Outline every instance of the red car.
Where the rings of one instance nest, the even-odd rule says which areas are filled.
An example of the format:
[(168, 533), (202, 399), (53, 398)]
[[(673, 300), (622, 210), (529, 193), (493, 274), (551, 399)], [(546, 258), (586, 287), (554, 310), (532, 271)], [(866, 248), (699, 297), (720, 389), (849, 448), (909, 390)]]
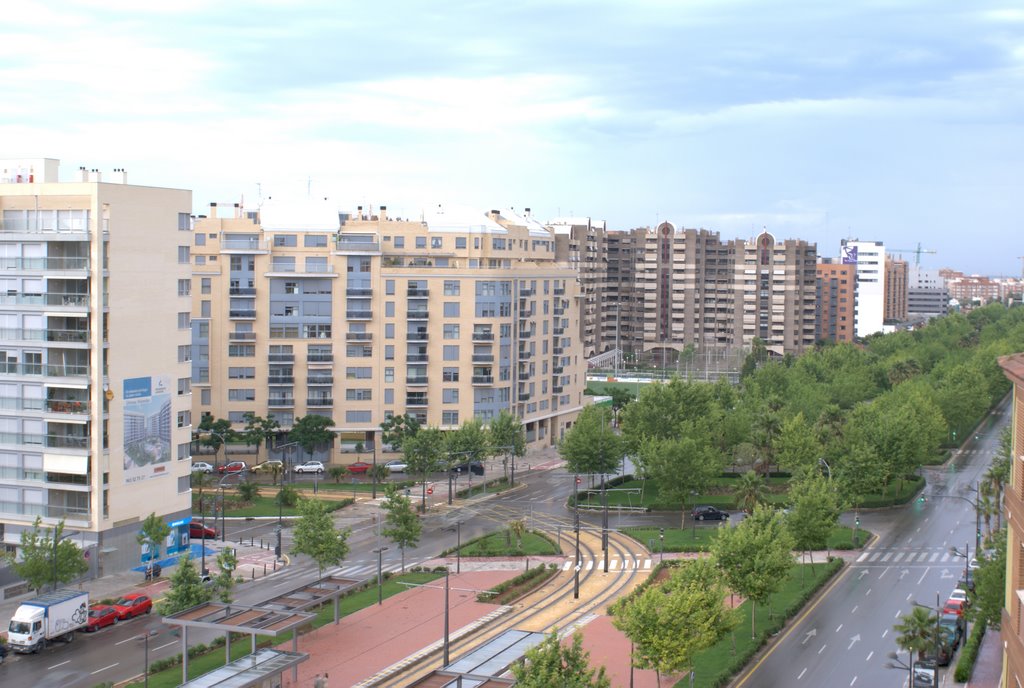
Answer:
[(240, 473), (245, 471), (248, 467), (246, 463), (242, 461), (234, 461), (218, 467), (218, 472), (224, 474)]
[(217, 532), (215, 528), (209, 526), (205, 526), (200, 522), (189, 522), (189, 535), (190, 539), (203, 539), (205, 530), (205, 539), (215, 539), (217, 536)]
[(354, 474), (365, 474), (370, 469), (371, 465), (370, 463), (358, 461), (347, 466), (348, 472)]
[(942, 611), (944, 614), (948, 613), (955, 614), (962, 617), (967, 605), (966, 600), (957, 600), (951, 599), (946, 602)]
[(89, 607), (86, 627), (83, 629), (87, 632), (94, 632), (102, 628), (116, 624), (119, 619), (118, 613), (112, 606), (106, 605), (95, 604)]
[(111, 606), (116, 611), (118, 619), (123, 620), (151, 612), (153, 605), (151, 598), (147, 595), (142, 593), (132, 593), (123, 596)]

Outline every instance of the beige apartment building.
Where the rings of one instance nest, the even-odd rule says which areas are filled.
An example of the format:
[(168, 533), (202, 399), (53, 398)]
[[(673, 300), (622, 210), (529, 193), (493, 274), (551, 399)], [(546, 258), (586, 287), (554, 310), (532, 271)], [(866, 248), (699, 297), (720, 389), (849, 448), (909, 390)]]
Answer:
[(883, 318), (885, 322), (903, 322), (908, 319), (909, 265), (907, 261), (886, 256), (885, 262), (884, 307)]
[(815, 339), (820, 341), (837, 342), (854, 342), (856, 281), (856, 270), (853, 264), (841, 263), (825, 258), (816, 266), (817, 278), (816, 328)]
[(161, 559), (188, 548), (190, 505), (190, 243), (191, 191), (130, 185), (123, 169), (103, 179), (99, 171), (79, 168), (72, 181), (59, 181), (59, 161), (50, 159), (0, 161), (0, 436), (0, 540), (8, 551), (18, 546), (21, 534), (39, 516), (46, 527), (65, 520), (66, 531), (88, 554), (92, 576), (139, 566), (149, 557), (135, 541), (141, 521), (153, 511), (172, 525), (172, 533), (159, 552)]
[(554, 445), (581, 410), (586, 364), (578, 335), (580, 292), (574, 269), (555, 260), (555, 233), (529, 216), (510, 211), (482, 213), (442, 209), (416, 218), (390, 218), (385, 207), (342, 213), (328, 201), (308, 200), (293, 204), (269, 201), (251, 213), (239, 207), (212, 206), (210, 216), (196, 219), (193, 245), (194, 411), (241, 424), (247, 412), (273, 417), (285, 428), (307, 413), (331, 417), (343, 450), (361, 442), (368, 451), (379, 446), (380, 423), (391, 415), (412, 414), (424, 425), (450, 430), (475, 417), (488, 422), (504, 409), (519, 416), (533, 445)]

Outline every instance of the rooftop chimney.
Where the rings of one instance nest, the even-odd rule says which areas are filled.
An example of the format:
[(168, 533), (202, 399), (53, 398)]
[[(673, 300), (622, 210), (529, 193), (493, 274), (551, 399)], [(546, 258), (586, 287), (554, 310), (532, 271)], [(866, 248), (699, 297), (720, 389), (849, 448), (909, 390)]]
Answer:
[(114, 168), (115, 183), (127, 184), (127, 171), (123, 168)]
[(77, 173), (77, 181), (84, 182), (88, 181), (88, 172), (85, 166), (79, 166)]
[(387, 221), (387, 207), (384, 205), (380, 205), (379, 216), (381, 221)]
[(89, 171), (88, 181), (97, 183), (101, 182), (101, 174), (99, 170), (94, 168)]
[(490, 209), (489, 215), (491, 219), (496, 220), (500, 217), (500, 211), (496, 209), (492, 209), (491, 211)]

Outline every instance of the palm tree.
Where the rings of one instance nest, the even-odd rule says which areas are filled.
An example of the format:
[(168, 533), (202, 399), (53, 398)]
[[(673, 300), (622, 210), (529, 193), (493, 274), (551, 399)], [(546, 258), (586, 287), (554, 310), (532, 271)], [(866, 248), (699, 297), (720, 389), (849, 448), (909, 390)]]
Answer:
[(752, 430), (753, 440), (761, 455), (762, 461), (761, 467), (764, 475), (769, 475), (774, 462), (775, 444), (777, 438), (781, 431), (782, 422), (778, 413), (769, 408), (755, 418)]
[(999, 509), (998, 504), (994, 497), (994, 490), (991, 483), (983, 482), (980, 486), (977, 509), (985, 524), (986, 537), (990, 537), (992, 533), (992, 517), (998, 513)]
[(517, 543), (517, 549), (521, 551), (523, 537), (526, 531), (526, 525), (524, 519), (515, 519), (509, 522), (509, 530), (516, 539)]
[(911, 658), (913, 665), (913, 653), (917, 653), (919, 660), (923, 658), (923, 654), (933, 643), (937, 629), (937, 617), (929, 608), (915, 606), (909, 614), (900, 615), (900, 622), (894, 625), (894, 630), (899, 634), (896, 638), (896, 642), (899, 647), (912, 653)]
[(754, 508), (758, 505), (764, 503), (766, 494), (765, 487), (765, 481), (763, 477), (752, 470), (749, 470), (739, 478), (736, 489), (736, 495), (738, 503), (747, 514), (753, 513)]

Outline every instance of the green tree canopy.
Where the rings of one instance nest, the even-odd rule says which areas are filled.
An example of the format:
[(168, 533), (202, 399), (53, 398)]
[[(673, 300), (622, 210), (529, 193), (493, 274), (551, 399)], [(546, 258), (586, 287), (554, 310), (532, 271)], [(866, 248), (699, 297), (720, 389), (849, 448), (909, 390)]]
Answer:
[[(16, 574), (38, 592), (48, 586), (56, 587), (74, 580), (88, 571), (88, 563), (84, 557), (82, 551), (72, 539), (63, 537), (65, 524), (64, 519), (60, 520), (54, 528), (42, 528), (42, 518), (37, 516), (31, 529), (23, 530), (20, 535), (20, 546), (16, 554), (6, 554), (6, 560)], [(56, 553), (53, 547), (56, 539)]]
[(325, 568), (339, 565), (349, 553), (347, 539), (350, 531), (346, 529), (339, 531), (334, 526), (332, 518), (322, 501), (311, 499), (302, 499), (299, 503), (300, 518), (294, 527), (292, 554), (306, 554), (317, 564), (321, 578)]
[(402, 560), (402, 573), (404, 569), (405, 550), (418, 544), (423, 528), (422, 523), (413, 508), (411, 499), (403, 494), (395, 485), (388, 484), (385, 489), (386, 499), (381, 503), (381, 507), (385, 512), (385, 526), (381, 532), (389, 540), (400, 547)]
[(418, 432), (420, 428), (420, 424), (416, 418), (410, 414), (405, 414), (398, 416), (392, 416), (385, 419), (380, 425), (382, 431), (381, 436), (382, 443), (390, 446), (393, 451), (402, 451), (404, 441)]
[(827, 479), (819, 473), (810, 473), (804, 477), (791, 483), (790, 488), (791, 510), (785, 519), (790, 533), (793, 537), (796, 549), (803, 552), (825, 549), (831, 532), (838, 522), (838, 518), (842, 511), (842, 504), (837, 487), (832, 480)]
[(235, 572), (237, 569), (237, 557), (234, 548), (226, 547), (218, 553), (216, 561), (219, 569), (219, 573), (214, 579), (214, 587), (221, 602), (228, 604), (232, 602), (233, 598), (233, 590), (235, 583)]
[(334, 426), (334, 421), (330, 418), (318, 415), (306, 415), (295, 420), (289, 434), (289, 440), (298, 443), (307, 453), (311, 457), (316, 449), (321, 446), (331, 444), (336, 434), (327, 428)]
[(551, 688), (555, 686), (562, 688), (610, 688), (610, 682), (605, 673), (604, 666), (597, 670), (591, 669), (589, 663), (589, 653), (582, 649), (582, 634), (578, 632), (573, 633), (572, 642), (568, 646), (561, 644), (556, 628), (539, 644), (526, 651), (524, 661), (512, 665), (511, 670), (518, 688)]
[(444, 469), (447, 465), (446, 439), (444, 433), (440, 429), (427, 427), (404, 439), (402, 445), (408, 472), (418, 476), (421, 483), (421, 510), (426, 512), (426, 485), (430, 474)]
[(792, 473), (803, 473), (816, 471), (818, 467), (818, 460), (822, 455), (822, 448), (817, 439), (810, 424), (805, 419), (803, 413), (798, 413), (794, 416), (782, 422), (781, 430), (775, 440), (775, 455), (781, 468)]
[(157, 603), (157, 612), (166, 617), (209, 601), (212, 594), (212, 590), (204, 586), (193, 562), (187, 554), (179, 558), (179, 564), (170, 578), (170, 587), (161, 601)]
[(147, 548), (149, 555), (149, 560), (150, 564), (158, 559), (160, 555), (162, 545), (170, 534), (171, 530), (163, 518), (156, 515), (155, 512), (152, 512), (142, 523), (140, 530), (136, 537), (138, 544)]
[(502, 456), (503, 472), (508, 477), (509, 457), (524, 457), (526, 450), (526, 438), (525, 429), (520, 419), (509, 411), (502, 409), (497, 417), (493, 419), (488, 427), (489, 443), (493, 451)]
[(203, 413), (198, 429), (199, 444), (213, 449), (216, 463), (217, 454), (225, 442), (232, 441), (237, 438), (237, 434), (232, 428), (231, 422), (226, 419), (215, 419), (210, 413)]
[(557, 450), (567, 463), (567, 470), (572, 473), (581, 474), (614, 474), (624, 454), (624, 447), (621, 437), (615, 432), (611, 422), (611, 411), (608, 407), (594, 406), (587, 406), (580, 413), (576, 421), (563, 438)]
[(269, 439), (277, 436), (280, 432), (280, 424), (274, 419), (272, 414), (265, 418), (257, 415), (252, 412), (246, 412), (243, 417), (245, 421), (245, 426), (241, 434), (246, 443), (256, 448), (256, 461), (259, 462), (259, 454), (260, 446)]
[(458, 429), (447, 433), (445, 437), (445, 449), (449, 465), (455, 465), (467, 461), (484, 459), (491, 452), (490, 437), (483, 424), (479, 419), (474, 418), (464, 422)]

